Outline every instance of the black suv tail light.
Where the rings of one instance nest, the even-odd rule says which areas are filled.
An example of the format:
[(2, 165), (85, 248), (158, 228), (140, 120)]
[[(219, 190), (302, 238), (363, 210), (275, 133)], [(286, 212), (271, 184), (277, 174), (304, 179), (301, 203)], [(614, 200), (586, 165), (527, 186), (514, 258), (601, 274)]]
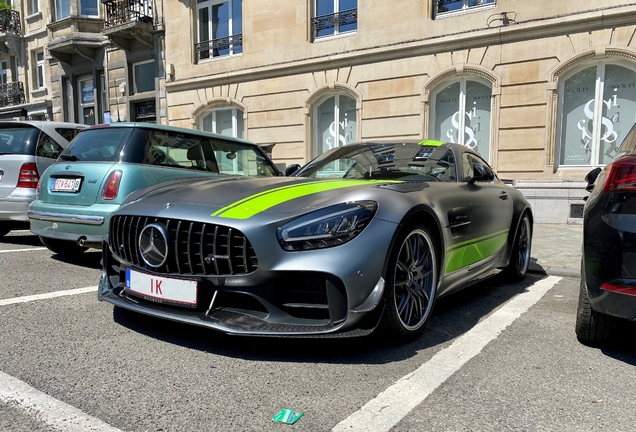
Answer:
[(612, 192), (636, 191), (636, 157), (630, 156), (626, 156), (612, 162), (608, 167), (608, 174), (603, 189), (603, 193)]

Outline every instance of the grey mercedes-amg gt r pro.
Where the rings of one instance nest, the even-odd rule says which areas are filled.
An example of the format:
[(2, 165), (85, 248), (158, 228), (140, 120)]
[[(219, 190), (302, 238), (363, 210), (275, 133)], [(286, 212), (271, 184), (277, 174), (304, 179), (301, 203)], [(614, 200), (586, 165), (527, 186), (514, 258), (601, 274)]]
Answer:
[(503, 271), (514, 281), (525, 277), (529, 264), (533, 218), (529, 204), (520, 192), (502, 182), (480, 156), (465, 146), (428, 140), (423, 142), (365, 143), (334, 148), (311, 161), (291, 176), (262, 178), (230, 176), (199, 181), (188, 180), (163, 183), (131, 194), (112, 218), (107, 241), (103, 244), (103, 272), (97, 297), (131, 311), (219, 330), (230, 334), (305, 337), (366, 335), (379, 328), (394, 340), (407, 341), (419, 336), (431, 316), (435, 299)]

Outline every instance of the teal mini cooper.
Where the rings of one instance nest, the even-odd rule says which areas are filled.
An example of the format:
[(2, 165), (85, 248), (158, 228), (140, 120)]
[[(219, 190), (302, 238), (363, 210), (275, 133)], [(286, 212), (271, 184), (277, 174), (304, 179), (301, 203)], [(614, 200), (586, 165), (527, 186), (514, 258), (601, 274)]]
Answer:
[(61, 154), (56, 162), (43, 173), (39, 183), (36, 198), (29, 207), (30, 228), (50, 250), (61, 255), (72, 256), (83, 252), (91, 247), (101, 248), (101, 243), (108, 230), (110, 217), (120, 206), (130, 193), (162, 182), (179, 179), (201, 179), (212, 176), (278, 176), (279, 172), (262, 148), (251, 142), (201, 131), (143, 123), (114, 123), (107, 125), (98, 125), (82, 131)]

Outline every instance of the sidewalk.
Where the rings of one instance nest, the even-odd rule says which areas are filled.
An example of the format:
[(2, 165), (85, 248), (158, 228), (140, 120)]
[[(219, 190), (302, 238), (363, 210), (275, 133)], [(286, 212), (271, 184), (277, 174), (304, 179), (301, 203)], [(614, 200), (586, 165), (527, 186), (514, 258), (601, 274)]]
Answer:
[(531, 272), (570, 277), (580, 277), (580, 268), (582, 241), (583, 225), (553, 224), (534, 224), (534, 228), (531, 252), (531, 263), (528, 271)]

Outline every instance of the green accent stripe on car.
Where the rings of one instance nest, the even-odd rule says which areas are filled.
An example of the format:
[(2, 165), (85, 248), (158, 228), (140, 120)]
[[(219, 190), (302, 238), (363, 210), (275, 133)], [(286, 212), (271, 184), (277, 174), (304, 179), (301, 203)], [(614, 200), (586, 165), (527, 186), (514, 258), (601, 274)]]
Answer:
[(458, 243), (447, 248), (445, 268), (445, 273), (448, 274), (477, 262), (499, 251), (505, 244), (508, 237), (509, 230), (506, 229), (484, 236), (474, 239)]
[(424, 140), (417, 143), (420, 145), (425, 146), (438, 147), (446, 143), (444, 141), (432, 140)]
[(324, 180), (314, 182), (276, 188), (250, 196), (220, 209), (212, 214), (212, 216), (235, 219), (246, 219), (251, 217), (276, 205), (301, 197), (322, 192), (350, 187), (374, 184), (401, 183), (401, 181), (369, 180)]

